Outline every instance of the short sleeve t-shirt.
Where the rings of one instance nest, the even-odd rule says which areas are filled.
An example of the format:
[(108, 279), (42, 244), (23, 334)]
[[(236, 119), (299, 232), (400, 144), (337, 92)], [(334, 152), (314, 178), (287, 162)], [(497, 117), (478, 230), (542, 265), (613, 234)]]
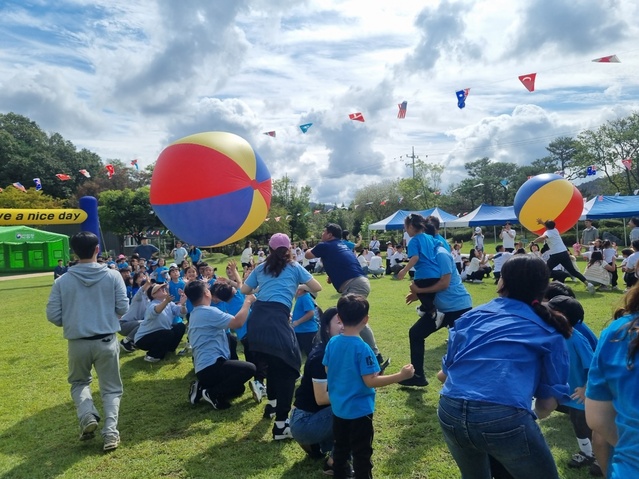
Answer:
[(435, 260), (436, 249), (440, 243), (431, 236), (421, 233), (414, 236), (408, 246), (408, 253), (409, 258), (417, 256), (418, 260), (415, 266), (415, 275), (414, 279), (440, 278), (439, 268)]
[(326, 347), (323, 363), (327, 368), (328, 389), (334, 416), (344, 419), (355, 419), (374, 413), (375, 389), (367, 387), (364, 382), (362, 376), (373, 374), (380, 371), (379, 365), (371, 348), (358, 336), (350, 336), (341, 335), (331, 338)]
[(257, 266), (246, 279), (245, 284), (255, 290), (259, 287), (259, 301), (276, 302), (284, 304), (290, 309), (292, 306), (292, 301), (299, 285), (309, 282), (312, 278), (311, 274), (297, 262), (289, 262), (277, 278), (264, 271), (267, 263), (263, 263)]
[(233, 316), (223, 312), (216, 308), (209, 306), (196, 306), (190, 314), (189, 325), (189, 341), (191, 345), (193, 353), (194, 368), (196, 373), (214, 364), (221, 357), (225, 359), (230, 359), (230, 351), (226, 331)]
[(549, 248), (548, 252), (550, 255), (557, 254), (562, 252), (567, 251), (567, 249), (561, 238), (559, 231), (555, 228), (556, 229), (547, 230), (544, 234), (546, 237), (546, 242)]
[[(297, 297), (292, 313), (292, 321), (296, 321), (305, 315), (310, 311), (315, 311), (315, 304), (309, 292)], [(318, 331), (318, 325), (314, 318), (314, 317), (294, 328), (295, 333), (314, 333)]]
[(314, 347), (310, 353), (306, 361), (303, 374), (300, 385), (295, 394), (295, 407), (304, 411), (314, 413), (328, 406), (329, 405), (318, 405), (315, 399), (313, 388), (313, 383), (327, 383), (327, 376), (325, 367), (322, 363), (326, 344), (321, 343)]

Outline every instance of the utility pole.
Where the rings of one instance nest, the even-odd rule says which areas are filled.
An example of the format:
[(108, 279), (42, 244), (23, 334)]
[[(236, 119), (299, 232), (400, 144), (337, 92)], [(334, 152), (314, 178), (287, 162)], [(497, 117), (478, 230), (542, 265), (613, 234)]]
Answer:
[[(420, 157), (415, 155), (414, 147), (412, 147), (412, 154), (410, 155), (406, 155), (407, 157), (413, 161), (409, 164), (406, 164), (406, 166), (412, 166), (412, 178), (415, 179), (415, 159), (419, 160), (421, 158)], [(426, 155), (427, 159), (428, 155)]]

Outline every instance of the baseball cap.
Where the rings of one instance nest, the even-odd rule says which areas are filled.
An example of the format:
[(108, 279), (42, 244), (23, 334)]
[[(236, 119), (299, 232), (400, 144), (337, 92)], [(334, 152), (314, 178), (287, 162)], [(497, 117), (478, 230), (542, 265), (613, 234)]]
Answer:
[(179, 269), (178, 265), (174, 262), (169, 265), (169, 269), (172, 268), (177, 268)]
[(548, 303), (548, 307), (563, 314), (573, 326), (583, 320), (585, 314), (582, 305), (574, 298), (564, 295), (560, 295), (552, 298)]
[(269, 247), (274, 250), (282, 247), (289, 248), (291, 247), (291, 243), (289, 238), (286, 234), (282, 233), (276, 233), (272, 235), (269, 241)]
[(117, 258), (118, 259), (126, 259), (126, 256), (124, 254), (120, 254)]

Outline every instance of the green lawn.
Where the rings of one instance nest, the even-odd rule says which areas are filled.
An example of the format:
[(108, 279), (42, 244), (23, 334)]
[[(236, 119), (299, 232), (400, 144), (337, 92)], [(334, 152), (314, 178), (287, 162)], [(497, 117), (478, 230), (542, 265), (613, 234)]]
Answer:
[[(308, 459), (294, 441), (275, 442), (270, 439), (272, 422), (261, 419), (263, 405), (256, 405), (248, 392), (228, 411), (215, 411), (205, 402), (192, 407), (187, 400), (188, 385), (194, 377), (190, 357), (172, 357), (155, 365), (144, 362), (142, 352), (121, 356), (121, 369), (125, 388), (120, 417), (121, 447), (113, 453), (103, 454), (100, 439), (84, 443), (78, 442), (78, 426), (66, 379), (66, 344), (59, 329), (46, 321), (45, 310), (52, 277), (0, 281), (0, 295), (4, 320), (7, 324), (0, 369), (0, 477), (7, 478), (91, 477), (96, 478), (291, 478), (322, 477), (321, 462)], [(460, 476), (443, 442), (436, 415), (439, 386), (434, 376), (445, 348), (446, 331), (442, 330), (427, 339), (426, 371), (431, 385), (423, 389), (392, 386), (378, 390), (375, 420), (374, 471), (375, 477), (447, 479)], [(403, 299), (409, 281), (392, 281), (387, 277), (372, 281), (371, 323), (383, 355), (393, 357), (389, 372), (394, 372), (409, 361), (408, 329), (416, 318), (414, 306), (405, 306)], [(541, 423), (563, 478), (587, 477), (587, 472), (570, 470), (564, 465), (577, 448), (568, 417), (556, 413)], [(623, 296), (610, 291), (590, 297), (579, 283), (574, 288), (586, 311), (586, 321), (598, 334)], [(491, 282), (467, 285), (476, 306), (495, 297), (495, 286)], [(316, 277), (326, 287), (317, 300), (323, 308), (336, 304), (338, 296), (322, 275)], [(94, 388), (98, 409), (100, 405), (96, 384)]]

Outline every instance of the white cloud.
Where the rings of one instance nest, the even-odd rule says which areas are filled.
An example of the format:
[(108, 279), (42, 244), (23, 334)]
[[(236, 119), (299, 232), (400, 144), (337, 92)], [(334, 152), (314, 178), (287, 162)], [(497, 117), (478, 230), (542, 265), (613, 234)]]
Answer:
[[(208, 2), (175, 2), (171, 0), (124, 1), (62, 0), (50, 6), (49, 2), (7, 3), (0, 6), (0, 33), (6, 40), (0, 56), (0, 111), (24, 114), (48, 131), (56, 131), (79, 146), (96, 152), (104, 158), (140, 159), (142, 166), (153, 162), (168, 142), (199, 131), (224, 130), (244, 136), (264, 158), (275, 178), (287, 175), (301, 185), (311, 185), (315, 201), (347, 203), (357, 188), (370, 183), (410, 175), (404, 156), (414, 148), (421, 158), (446, 165), (445, 181), (456, 182), (463, 178), (463, 163), (484, 157), (523, 164), (545, 154), (545, 147), (556, 135), (573, 134), (638, 109), (637, 55), (634, 43), (639, 28), (627, 19), (636, 18), (639, 8), (632, 0), (598, 3), (537, 0), (524, 4), (502, 0), (450, 0), (388, 4), (359, 0), (247, 0)], [(516, 76), (537, 71), (538, 91), (528, 93)], [(465, 110), (457, 109), (455, 90), (472, 88)], [(615, 53), (623, 60), (621, 64), (594, 64), (592, 58)], [(403, 121), (396, 118), (398, 102), (408, 100), (408, 115)], [(362, 111), (366, 123), (349, 121), (348, 113)], [(300, 133), (299, 124), (313, 122), (307, 134)], [(263, 132), (276, 130), (276, 138), (265, 136)]]

